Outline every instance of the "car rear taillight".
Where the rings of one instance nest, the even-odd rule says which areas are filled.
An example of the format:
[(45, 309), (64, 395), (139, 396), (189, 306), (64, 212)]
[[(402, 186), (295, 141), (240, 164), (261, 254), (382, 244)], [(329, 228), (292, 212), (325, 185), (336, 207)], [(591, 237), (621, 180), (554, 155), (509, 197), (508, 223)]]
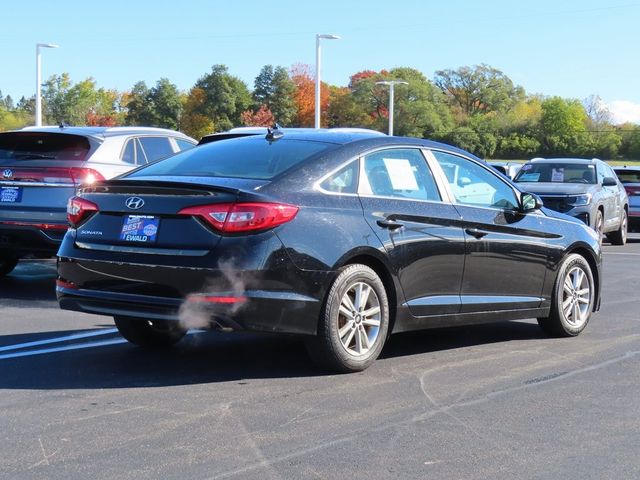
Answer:
[(90, 185), (98, 181), (105, 180), (104, 176), (97, 171), (93, 169), (84, 167), (72, 167), (70, 170), (71, 177), (74, 184), (79, 185), (83, 184), (86, 185)]
[(223, 203), (221, 204), (203, 205), (185, 208), (179, 211), (178, 214), (195, 216), (200, 218), (216, 230), (227, 233), (235, 233), (248, 232), (268, 229), (293, 220), (300, 208), (291, 205), (275, 203)]
[(90, 216), (98, 211), (98, 206), (92, 202), (79, 197), (73, 197), (69, 199), (67, 207), (67, 217), (70, 225), (75, 228), (77, 227)]
[(625, 190), (626, 190), (628, 196), (640, 195), (640, 187), (634, 186), (625, 186)]

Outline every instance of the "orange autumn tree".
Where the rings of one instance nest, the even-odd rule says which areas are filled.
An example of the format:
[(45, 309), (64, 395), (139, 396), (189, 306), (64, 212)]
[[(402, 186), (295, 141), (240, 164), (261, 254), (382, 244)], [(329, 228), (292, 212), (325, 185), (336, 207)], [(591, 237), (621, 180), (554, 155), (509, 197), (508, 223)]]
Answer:
[[(315, 79), (310, 66), (303, 64), (295, 64), (290, 71), (291, 79), (295, 85), (294, 99), (297, 107), (296, 125), (300, 127), (313, 127), (315, 114)], [(321, 107), (321, 122), (322, 126), (327, 126), (327, 113), (329, 102), (329, 87), (326, 83), (322, 82), (321, 95), (320, 101)]]

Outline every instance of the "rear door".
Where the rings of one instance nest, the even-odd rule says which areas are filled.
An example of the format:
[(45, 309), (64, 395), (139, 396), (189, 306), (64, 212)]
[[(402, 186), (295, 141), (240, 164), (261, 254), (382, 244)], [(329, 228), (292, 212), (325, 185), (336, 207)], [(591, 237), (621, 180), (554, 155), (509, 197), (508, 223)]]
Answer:
[[(466, 257), (461, 292), (462, 313), (473, 312), (537, 308), (542, 300), (541, 296), (547, 265), (551, 252), (546, 236), (541, 230), (541, 213), (522, 214), (517, 211), (519, 201), (515, 191), (508, 181), (488, 167), (463, 157), (447, 152), (434, 150), (430, 152), (441, 167), (455, 202), (455, 208), (459, 213), (466, 241)], [(456, 177), (445, 174), (454, 170), (458, 172)], [(467, 185), (477, 185), (473, 190), (468, 190)]]
[(456, 313), (460, 310), (460, 288), (464, 263), (464, 237), (460, 224), (460, 216), (451, 204), (444, 202), (422, 150), (416, 148), (389, 148), (370, 153), (361, 159), (359, 194), (367, 221), (384, 246), (401, 284), (409, 309), (414, 316), (423, 316)]

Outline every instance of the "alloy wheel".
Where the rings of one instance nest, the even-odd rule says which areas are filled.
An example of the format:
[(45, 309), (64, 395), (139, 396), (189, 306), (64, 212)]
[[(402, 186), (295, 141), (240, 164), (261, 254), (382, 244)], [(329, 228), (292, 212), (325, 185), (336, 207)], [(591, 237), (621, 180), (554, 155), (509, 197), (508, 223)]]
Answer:
[(589, 279), (584, 270), (579, 266), (575, 266), (569, 270), (565, 277), (563, 289), (562, 311), (565, 319), (572, 327), (579, 327), (588, 320), (591, 306), (591, 291)]
[(357, 282), (350, 286), (342, 297), (339, 309), (338, 322), (338, 334), (342, 345), (349, 354), (355, 356), (361, 356), (367, 354), (374, 345), (379, 335), (381, 320), (381, 308), (378, 296), (372, 286), (364, 282)]

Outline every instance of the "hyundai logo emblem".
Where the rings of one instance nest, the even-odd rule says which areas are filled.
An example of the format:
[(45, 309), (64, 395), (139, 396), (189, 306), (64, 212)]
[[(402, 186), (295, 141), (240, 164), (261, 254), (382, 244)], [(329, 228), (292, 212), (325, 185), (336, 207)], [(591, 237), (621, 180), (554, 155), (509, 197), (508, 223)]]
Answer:
[(5, 169), (2, 173), (3, 178), (8, 179), (12, 178), (13, 174), (12, 170), (8, 169)]
[(126, 207), (136, 210), (141, 208), (143, 207), (145, 202), (142, 198), (138, 197), (129, 197), (125, 202)]

